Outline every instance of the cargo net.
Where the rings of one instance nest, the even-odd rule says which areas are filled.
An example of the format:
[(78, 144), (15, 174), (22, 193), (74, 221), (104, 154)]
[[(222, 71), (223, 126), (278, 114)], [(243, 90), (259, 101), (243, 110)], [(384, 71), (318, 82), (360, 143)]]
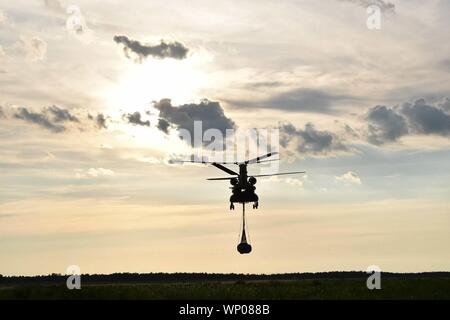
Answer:
[(237, 246), (237, 251), (241, 254), (247, 254), (251, 252), (252, 248), (252, 247), (249, 242), (249, 238), (248, 231), (246, 224), (245, 211), (245, 203), (243, 203), (242, 224), (242, 230), (240, 236), (240, 242)]

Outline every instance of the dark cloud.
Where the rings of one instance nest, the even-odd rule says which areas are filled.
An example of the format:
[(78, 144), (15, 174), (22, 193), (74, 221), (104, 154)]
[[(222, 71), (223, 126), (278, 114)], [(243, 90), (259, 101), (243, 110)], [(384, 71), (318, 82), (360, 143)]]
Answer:
[(104, 114), (100, 113), (95, 116), (95, 117), (89, 114), (88, 117), (90, 120), (95, 121), (97, 127), (101, 129), (107, 129), (107, 118)]
[(391, 142), (396, 140), (400, 137), (408, 133), (408, 126), (403, 116), (399, 114), (393, 109), (388, 108), (384, 106), (377, 106), (369, 110), (367, 117), (368, 123), (368, 142), (379, 145), (387, 142)]
[(444, 102), (435, 106), (426, 102), (424, 99), (417, 100), (413, 103), (404, 103), (403, 106), (390, 108), (385, 106), (377, 106), (370, 109), (367, 115), (368, 125), (368, 141), (374, 144), (380, 145), (388, 142), (392, 142), (405, 135), (412, 134), (421, 134), (426, 135), (433, 134), (445, 136), (450, 136), (450, 116), (448, 112), (450, 102), (447, 97)]
[(149, 56), (161, 59), (167, 58), (182, 59), (186, 58), (188, 50), (184, 45), (178, 42), (170, 42), (166, 43), (162, 39), (160, 44), (154, 46), (141, 44), (140, 41), (132, 40), (125, 36), (117, 36), (117, 35), (113, 38), (116, 43), (124, 45), (123, 49), (126, 57), (131, 59), (130, 52), (137, 56), (136, 62), (140, 62)]
[(317, 89), (301, 88), (282, 93), (268, 99), (259, 101), (237, 101), (229, 100), (228, 102), (233, 105), (249, 108), (266, 108), (292, 112), (304, 112), (327, 113), (335, 113), (332, 107), (338, 102), (342, 102), (354, 100), (356, 99), (354, 97), (342, 95), (333, 94)]
[(99, 114), (98, 114), (96, 118), (96, 122), (99, 128), (105, 129), (107, 128), (106, 119), (107, 119), (105, 115), (101, 113)]
[(246, 86), (250, 88), (270, 88), (282, 86), (284, 83), (280, 81), (265, 81), (263, 82), (252, 82), (247, 84)]
[(77, 117), (72, 115), (68, 110), (64, 109), (62, 109), (54, 105), (45, 109), (44, 113), (45, 112), (53, 116), (53, 121), (56, 122), (63, 122), (68, 121), (75, 122), (79, 122), (78, 118)]
[(376, 5), (377, 6), (382, 10), (386, 12), (395, 13), (395, 4), (392, 3), (387, 1), (381, 0), (339, 0), (337, 1), (353, 3), (362, 7), (366, 8), (372, 5)]
[(4, 112), (2, 106), (0, 106), (0, 118), (5, 118), (6, 117)]
[(91, 126), (85, 121), (90, 121), (94, 122), (96, 127), (100, 129), (106, 129), (109, 117), (101, 113), (94, 115), (89, 113), (85, 116), (80, 118), (76, 116), (69, 110), (54, 105), (52, 106), (43, 108), (38, 111), (33, 111), (25, 107), (15, 109), (10, 107), (7, 112), (3, 112), (0, 106), (0, 117), (13, 118), (29, 122), (40, 126), (56, 133), (62, 132), (66, 130), (68, 124), (76, 124), (76, 127), (80, 130), (84, 130), (85, 125)]
[[(86, 120), (94, 121), (98, 128), (107, 128), (106, 122), (107, 118), (103, 114), (99, 114), (96, 116), (89, 114), (85, 117), (80, 118), (76, 116), (68, 110), (54, 105), (43, 108), (38, 111), (33, 111), (25, 107), (15, 109), (11, 107), (8, 112), (2, 114), (6, 118), (12, 118), (21, 120), (32, 123), (56, 133), (62, 132), (66, 130), (68, 124), (76, 124), (79, 130), (83, 130), (83, 126), (86, 124)], [(0, 108), (0, 118), (2, 115), (0, 106)]]
[(142, 120), (140, 112), (135, 112), (131, 114), (126, 114), (125, 113), (124, 118), (128, 120), (128, 122), (135, 125), (146, 126), (150, 126), (150, 122), (149, 120), (145, 121)]
[(280, 130), (280, 143), (282, 147), (288, 147), (293, 141), (295, 142), (294, 146), (300, 155), (320, 155), (329, 154), (338, 151), (348, 151), (348, 148), (343, 144), (338, 136), (328, 131), (321, 131), (316, 129), (312, 123), (307, 123), (303, 129), (299, 129), (290, 123), (281, 125)]
[(15, 112), (14, 117), (18, 119), (22, 120), (38, 125), (56, 133), (61, 132), (65, 130), (64, 126), (60, 124), (53, 123), (46, 112), (37, 113), (29, 111), (27, 108), (21, 107)]
[(429, 134), (448, 135), (450, 132), (450, 115), (444, 112), (443, 110), (431, 105), (428, 105), (424, 99), (419, 99), (413, 104), (408, 103), (403, 105), (400, 111), (408, 120), (410, 124), (412, 132), (420, 134)]
[(333, 97), (323, 91), (310, 89), (298, 89), (290, 92), (283, 93), (275, 97), (268, 100), (267, 102), (269, 106), (278, 107), (279, 109), (295, 111), (305, 111), (322, 112), (330, 108)]
[(71, 114), (68, 110), (60, 108), (54, 105), (43, 109), (39, 112), (35, 112), (31, 111), (24, 107), (18, 109), (14, 114), (14, 118), (26, 121), (38, 125), (47, 129), (53, 132), (61, 132), (66, 129), (64, 123), (70, 122), (74, 122), (78, 123), (79, 121), (77, 117)]
[(161, 117), (158, 121), (157, 128), (167, 134), (168, 132), (169, 126), (170, 128), (170, 123), (164, 119), (161, 119)]
[(193, 137), (194, 121), (202, 121), (202, 130), (205, 131), (209, 129), (218, 129), (225, 137), (226, 129), (235, 129), (235, 123), (225, 115), (223, 110), (219, 102), (210, 101), (205, 99), (198, 104), (186, 104), (178, 106), (172, 106), (170, 99), (163, 99), (160, 101), (154, 103), (154, 107), (160, 111), (159, 117), (166, 122), (164, 122), (158, 124), (158, 128), (163, 131), (167, 124), (172, 124), (178, 129), (184, 129), (190, 132)]

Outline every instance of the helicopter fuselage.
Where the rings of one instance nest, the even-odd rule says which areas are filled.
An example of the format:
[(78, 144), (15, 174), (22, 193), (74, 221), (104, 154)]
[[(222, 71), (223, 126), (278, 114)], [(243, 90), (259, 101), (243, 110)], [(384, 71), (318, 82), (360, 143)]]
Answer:
[(232, 188), (232, 194), (230, 198), (230, 209), (234, 209), (234, 203), (240, 203), (244, 204), (246, 203), (253, 202), (253, 207), (255, 210), (258, 206), (258, 197), (256, 193), (255, 194), (256, 186), (255, 188), (256, 180), (254, 177), (248, 177), (247, 172), (247, 164), (239, 164), (239, 174), (238, 178), (235, 178), (230, 181), (233, 186)]

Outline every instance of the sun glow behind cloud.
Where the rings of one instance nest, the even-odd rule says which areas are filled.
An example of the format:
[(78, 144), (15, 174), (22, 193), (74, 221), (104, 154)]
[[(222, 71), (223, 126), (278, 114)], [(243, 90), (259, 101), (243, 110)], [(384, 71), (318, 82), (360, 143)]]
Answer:
[(212, 55), (208, 52), (204, 51), (200, 51), (193, 54), (184, 60), (166, 59), (149, 59), (142, 62), (144, 63), (134, 63), (126, 60), (126, 69), (116, 85), (106, 92), (107, 105), (114, 110), (134, 111), (140, 109), (148, 107), (149, 103), (165, 98), (169, 98), (176, 104), (180, 104), (201, 99), (200, 91), (208, 85), (209, 80), (208, 75), (205, 71), (205, 65), (212, 60)]
[(167, 135), (154, 127), (158, 120), (159, 111), (152, 106), (153, 102), (169, 97), (174, 105), (197, 102), (204, 98), (202, 92), (212, 84), (213, 80), (207, 71), (213, 60), (213, 54), (205, 49), (197, 48), (184, 60), (170, 59), (157, 59), (149, 58), (140, 63), (136, 63), (129, 60), (123, 60), (123, 71), (116, 84), (102, 93), (107, 106), (105, 111), (114, 119), (121, 119), (125, 114), (139, 111), (145, 121), (150, 120), (150, 126), (135, 126), (119, 121), (111, 121), (109, 129), (118, 133), (116, 137), (119, 144), (128, 145), (132, 143), (133, 147), (145, 150), (157, 150), (163, 154), (178, 153), (187, 153), (188, 146), (178, 138), (177, 132), (172, 131)]

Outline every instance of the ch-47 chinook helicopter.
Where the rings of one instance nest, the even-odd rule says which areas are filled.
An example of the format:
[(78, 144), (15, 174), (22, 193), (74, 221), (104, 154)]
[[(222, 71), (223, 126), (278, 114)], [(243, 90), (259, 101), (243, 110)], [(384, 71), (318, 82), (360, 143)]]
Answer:
[[(305, 171), (300, 171), (269, 174), (249, 175), (247, 169), (247, 165), (251, 164), (255, 164), (272, 161), (277, 161), (280, 159), (266, 159), (277, 154), (279, 152), (273, 152), (248, 160), (240, 162), (215, 162), (198, 160), (200, 161), (179, 161), (183, 162), (210, 164), (230, 175), (229, 177), (211, 178), (206, 179), (215, 181), (220, 180), (229, 180), (231, 185), (232, 194), (230, 197), (230, 211), (235, 209), (234, 203), (242, 203), (243, 207), (243, 224), (241, 242), (237, 248), (241, 254), (250, 253), (252, 248), (248, 243), (245, 228), (245, 203), (253, 203), (253, 209), (257, 209), (259, 204), (259, 197), (255, 192), (256, 188), (255, 185), (257, 181), (256, 177), (265, 177), (282, 175), (299, 174), (305, 173)], [(224, 166), (232, 164), (239, 166), (239, 173), (236, 172)]]

